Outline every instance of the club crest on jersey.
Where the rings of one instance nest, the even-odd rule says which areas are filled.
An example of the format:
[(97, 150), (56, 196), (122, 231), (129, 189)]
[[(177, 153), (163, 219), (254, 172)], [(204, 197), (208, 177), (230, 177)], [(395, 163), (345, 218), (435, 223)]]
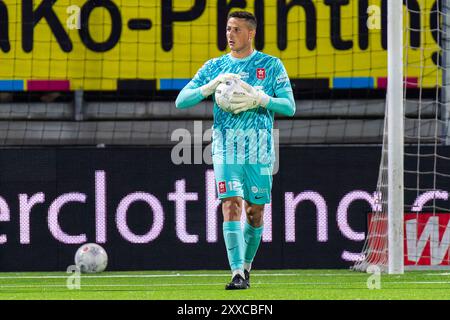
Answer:
[(265, 79), (266, 75), (265, 68), (257, 68), (256, 73), (257, 78), (261, 80)]
[(220, 194), (225, 193), (226, 193), (227, 189), (226, 191), (226, 183), (223, 181), (222, 181), (218, 183), (219, 188), (219, 192)]

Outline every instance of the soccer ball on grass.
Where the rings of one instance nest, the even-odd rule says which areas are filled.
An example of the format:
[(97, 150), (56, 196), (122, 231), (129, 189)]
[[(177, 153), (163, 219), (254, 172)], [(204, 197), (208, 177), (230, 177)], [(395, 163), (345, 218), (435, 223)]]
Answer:
[(82, 245), (77, 251), (75, 255), (75, 265), (79, 268), (82, 273), (98, 273), (103, 271), (107, 268), (108, 258), (106, 251), (99, 245), (94, 243), (88, 243)]

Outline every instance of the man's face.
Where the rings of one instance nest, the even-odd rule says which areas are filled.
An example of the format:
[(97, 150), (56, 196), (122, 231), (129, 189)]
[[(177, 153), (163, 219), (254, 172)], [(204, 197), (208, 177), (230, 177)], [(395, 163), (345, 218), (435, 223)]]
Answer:
[(237, 18), (230, 18), (227, 23), (227, 32), (226, 32), (228, 44), (231, 50), (239, 52), (246, 49), (250, 47), (255, 34), (255, 30), (250, 29), (248, 22), (246, 20)]

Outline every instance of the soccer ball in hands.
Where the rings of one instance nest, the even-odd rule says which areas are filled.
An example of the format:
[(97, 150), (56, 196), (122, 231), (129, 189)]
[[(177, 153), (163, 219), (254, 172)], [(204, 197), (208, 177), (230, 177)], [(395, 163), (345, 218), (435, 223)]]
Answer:
[(75, 255), (75, 265), (79, 268), (82, 273), (96, 273), (104, 271), (107, 265), (108, 261), (107, 253), (100, 245), (93, 243), (88, 243), (82, 245), (77, 251)]
[(231, 79), (218, 85), (215, 92), (215, 100), (218, 106), (223, 110), (227, 112), (231, 112), (230, 99), (235, 95), (244, 94), (245, 90), (242, 88), (240, 79)]

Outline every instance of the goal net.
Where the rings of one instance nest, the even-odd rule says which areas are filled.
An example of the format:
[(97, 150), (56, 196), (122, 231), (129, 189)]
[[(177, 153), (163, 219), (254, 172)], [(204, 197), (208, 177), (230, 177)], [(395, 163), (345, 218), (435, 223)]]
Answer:
[[(368, 218), (368, 230), (363, 251), (353, 269), (365, 271), (370, 265), (376, 265), (386, 272), (400, 274), (406, 269), (447, 268), (450, 264), (449, 256), (450, 234), (450, 205), (448, 201), (448, 192), (450, 185), (450, 164), (448, 120), (449, 85), (448, 74), (449, 61), (450, 2), (446, 0), (438, 1), (417, 1), (405, 0), (403, 4), (403, 22), (401, 28), (390, 28), (388, 36), (393, 42), (401, 36), (402, 48), (396, 48), (395, 43), (388, 49), (402, 68), (396, 71), (394, 66), (389, 66), (391, 72), (404, 73), (403, 80), (398, 87), (389, 86), (388, 90), (401, 91), (401, 102), (392, 99), (392, 95), (399, 95), (396, 91), (387, 94), (383, 146), (377, 186), (372, 211)], [(397, 12), (390, 24), (394, 25), (399, 16), (399, 8), (389, 7)], [(393, 73), (387, 80), (395, 82), (398, 75)], [(411, 77), (410, 70), (418, 70), (418, 76)], [(402, 113), (394, 113), (391, 109), (402, 109)], [(431, 45), (434, 40), (439, 46)], [(399, 132), (399, 126), (404, 128)]]

